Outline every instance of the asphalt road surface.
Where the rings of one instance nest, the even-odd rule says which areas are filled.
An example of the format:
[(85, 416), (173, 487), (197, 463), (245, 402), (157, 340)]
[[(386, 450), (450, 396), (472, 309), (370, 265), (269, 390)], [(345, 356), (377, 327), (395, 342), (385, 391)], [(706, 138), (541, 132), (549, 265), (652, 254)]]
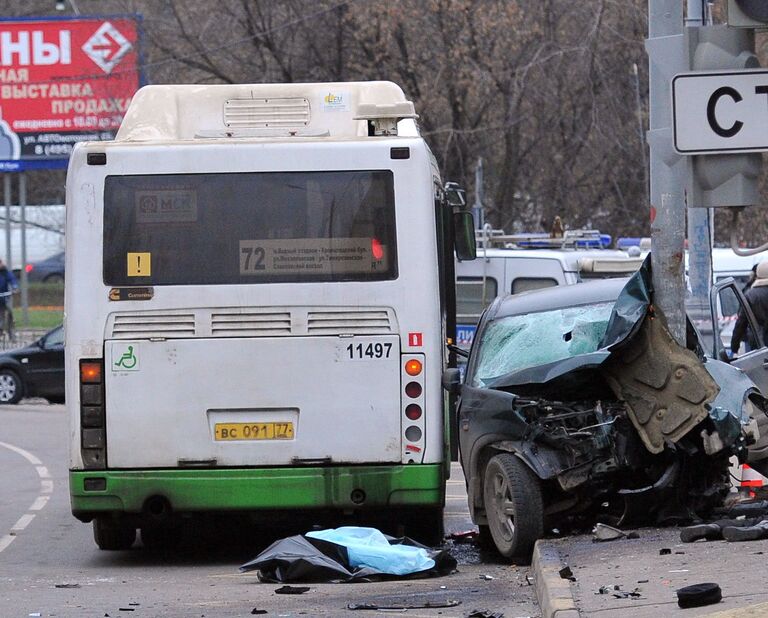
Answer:
[[(347, 603), (417, 604), (458, 600), (462, 604), (448, 609), (411, 609), (403, 614), (410, 617), (422, 616), (463, 617), (475, 608), (502, 611), (507, 618), (539, 615), (533, 587), (528, 584), (529, 569), (500, 563), (493, 555), (481, 554), (474, 545), (448, 542), (459, 563), (459, 572), (442, 578), (358, 584), (315, 584), (303, 595), (275, 595), (276, 584), (259, 583), (255, 573), (239, 574), (238, 566), (256, 556), (259, 550), (274, 538), (217, 544), (216, 534), (186, 540), (182, 547), (171, 552), (148, 552), (137, 543), (132, 551), (100, 552), (93, 542), (91, 526), (78, 522), (70, 513), (67, 480), (68, 450), (68, 425), (64, 406), (50, 405), (29, 400), (17, 406), (0, 406), (0, 541), (0, 617), (119, 617), (142, 618), (160, 616), (199, 617), (250, 616), (255, 609), (266, 610), (270, 616), (355, 616), (362, 612), (346, 610)], [(455, 465), (447, 490), (446, 530), (453, 532), (471, 529), (461, 469)], [(364, 611), (362, 618), (379, 615), (377, 611)]]

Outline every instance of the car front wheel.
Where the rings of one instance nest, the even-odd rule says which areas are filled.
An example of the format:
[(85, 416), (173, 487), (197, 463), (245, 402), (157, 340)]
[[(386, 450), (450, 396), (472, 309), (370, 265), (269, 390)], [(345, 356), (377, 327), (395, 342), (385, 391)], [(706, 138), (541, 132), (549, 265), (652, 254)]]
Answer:
[(14, 372), (8, 369), (4, 369), (0, 371), (0, 404), (15, 404), (19, 402), (23, 394), (23, 387), (20, 377)]
[(501, 453), (490, 459), (485, 470), (483, 487), (484, 502), (490, 534), (497, 549), (502, 556), (518, 564), (529, 564), (535, 541), (543, 535), (543, 502), (540, 480), (520, 459), (509, 453)]

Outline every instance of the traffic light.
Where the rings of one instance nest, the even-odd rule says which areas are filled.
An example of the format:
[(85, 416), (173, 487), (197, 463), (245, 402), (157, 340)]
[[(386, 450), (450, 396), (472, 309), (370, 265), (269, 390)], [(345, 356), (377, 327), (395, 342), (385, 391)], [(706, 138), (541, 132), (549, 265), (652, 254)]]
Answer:
[[(760, 203), (758, 178), (762, 164), (762, 156), (758, 153), (726, 153), (691, 156), (692, 173), (688, 175), (687, 200), (689, 207), (722, 207), (755, 205)], [(691, 71), (728, 72), (759, 68), (759, 63), (754, 51), (754, 33), (750, 30), (736, 29), (723, 25), (686, 28)], [(741, 100), (741, 94), (732, 88), (718, 87), (708, 96), (706, 109), (710, 127), (724, 137), (739, 131), (741, 124), (728, 116), (729, 109), (734, 109)], [(728, 4), (749, 5), (759, 5), (768, 20), (768, 1), (733, 0)]]
[(727, 19), (728, 25), (732, 27), (753, 28), (763, 28), (768, 27), (768, 1), (764, 0), (728, 0), (727, 9)]

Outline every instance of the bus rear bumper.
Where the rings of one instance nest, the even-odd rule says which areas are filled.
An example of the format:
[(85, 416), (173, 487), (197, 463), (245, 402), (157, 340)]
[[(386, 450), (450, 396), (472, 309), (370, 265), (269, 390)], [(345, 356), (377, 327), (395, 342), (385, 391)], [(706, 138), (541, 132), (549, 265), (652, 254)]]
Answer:
[(174, 513), (303, 509), (331, 509), (354, 510), (387, 507), (442, 507), (444, 503), (444, 467), (440, 464), (409, 464), (411, 465), (225, 469), (185, 469), (70, 471), (70, 492), (72, 512), (79, 520), (88, 521), (103, 514), (139, 514), (145, 512), (154, 499), (165, 499)]

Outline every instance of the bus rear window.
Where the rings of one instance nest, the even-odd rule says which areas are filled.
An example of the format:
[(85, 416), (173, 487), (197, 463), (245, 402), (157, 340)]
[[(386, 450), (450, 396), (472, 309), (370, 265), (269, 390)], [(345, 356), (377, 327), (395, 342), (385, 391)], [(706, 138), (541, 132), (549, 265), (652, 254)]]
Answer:
[(289, 282), (359, 281), (396, 279), (397, 271), (393, 177), (391, 171), (337, 171), (331, 172), (284, 172), (107, 176), (104, 195), (103, 283), (113, 286), (142, 285), (226, 284)]

